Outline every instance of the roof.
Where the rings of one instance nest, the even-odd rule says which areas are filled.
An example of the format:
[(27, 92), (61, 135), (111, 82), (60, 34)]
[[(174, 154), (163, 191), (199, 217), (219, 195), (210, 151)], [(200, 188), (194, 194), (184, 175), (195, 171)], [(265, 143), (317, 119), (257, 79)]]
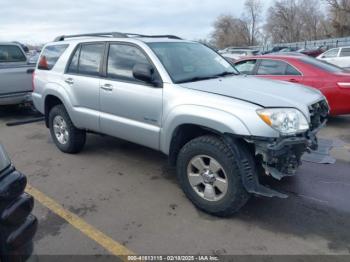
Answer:
[(160, 41), (164, 42), (178, 40), (178, 41), (183, 40), (179, 37), (174, 35), (148, 35), (132, 33), (110, 32), (102, 32), (100, 33), (90, 33), (71, 35), (65, 35), (59, 36), (54, 39), (54, 42), (69, 42), (67, 41), (74, 42), (71, 40), (76, 39), (78, 39), (78, 41), (85, 40), (94, 40), (103, 38), (104, 39), (116, 40), (137, 39), (140, 41), (145, 42), (160, 42)]
[(114, 42), (112, 41), (119, 42), (123, 42), (139, 44), (142, 43), (146, 43), (167, 42), (184, 42), (193, 43), (193, 41), (187, 40), (170, 39), (164, 38), (133, 38), (117, 38), (109, 37), (111, 38), (101, 37), (79, 37), (81, 38), (77, 38), (67, 39), (63, 41), (57, 41), (51, 42), (47, 44), (48, 46), (53, 45), (61, 45), (69, 43), (70, 44), (78, 44), (86, 42), (99, 42), (103, 41)]

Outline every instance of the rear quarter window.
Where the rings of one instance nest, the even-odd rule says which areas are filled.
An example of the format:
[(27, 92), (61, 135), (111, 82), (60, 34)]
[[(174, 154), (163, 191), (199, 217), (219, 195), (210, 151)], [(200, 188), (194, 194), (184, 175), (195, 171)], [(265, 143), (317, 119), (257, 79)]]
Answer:
[(17, 46), (15, 45), (0, 45), (0, 63), (13, 62), (26, 62), (26, 57), (22, 50)]
[(45, 48), (42, 52), (39, 59), (38, 69), (43, 70), (51, 70), (55, 65), (58, 60), (67, 48), (68, 46), (68, 44), (64, 44), (66, 45), (54, 45), (45, 47)]

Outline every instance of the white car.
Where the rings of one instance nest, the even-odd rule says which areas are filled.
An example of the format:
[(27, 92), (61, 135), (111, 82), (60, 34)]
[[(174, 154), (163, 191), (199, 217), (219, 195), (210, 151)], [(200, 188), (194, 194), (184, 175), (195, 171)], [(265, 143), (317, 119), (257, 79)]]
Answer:
[(350, 47), (343, 47), (339, 48), (334, 48), (329, 50), (317, 57), (317, 59), (322, 60), (340, 67), (345, 68), (350, 68)]
[(241, 59), (242, 57), (249, 56), (257, 55), (258, 51), (249, 49), (227, 49), (225, 52), (221, 53), (222, 56), (231, 60), (235, 61)]

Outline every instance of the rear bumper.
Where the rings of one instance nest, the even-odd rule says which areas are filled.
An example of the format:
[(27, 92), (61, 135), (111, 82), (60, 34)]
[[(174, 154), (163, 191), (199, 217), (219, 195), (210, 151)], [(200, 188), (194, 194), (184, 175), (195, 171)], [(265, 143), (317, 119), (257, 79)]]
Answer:
[(0, 105), (15, 105), (28, 102), (31, 102), (32, 100), (31, 92), (20, 92), (22, 93), (17, 93), (1, 95), (0, 93)]
[(32, 99), (34, 106), (40, 113), (45, 114), (45, 110), (43, 101), (42, 97), (43, 96), (37, 93), (33, 92), (32, 95)]

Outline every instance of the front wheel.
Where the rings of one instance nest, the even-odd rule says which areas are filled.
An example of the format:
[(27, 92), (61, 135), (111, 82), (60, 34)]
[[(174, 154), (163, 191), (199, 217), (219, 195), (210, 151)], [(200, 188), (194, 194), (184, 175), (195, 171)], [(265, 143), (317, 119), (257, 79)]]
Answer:
[(202, 136), (191, 141), (183, 147), (179, 154), (177, 161), (177, 175), (181, 186), (187, 197), (200, 209), (211, 214), (224, 217), (232, 215), (245, 205), (248, 200), (250, 195), (245, 189), (241, 181), (242, 172), (239, 167), (239, 162), (242, 155), (248, 152), (242, 149), (239, 153), (235, 150), (232, 150), (222, 139), (214, 136)]
[(53, 140), (56, 145), (61, 151), (65, 153), (74, 154), (80, 152), (83, 148), (85, 144), (86, 140), (86, 132), (83, 130), (77, 129), (72, 122), (64, 106), (62, 105), (57, 105), (50, 110), (49, 115), (49, 122), (50, 132)]

